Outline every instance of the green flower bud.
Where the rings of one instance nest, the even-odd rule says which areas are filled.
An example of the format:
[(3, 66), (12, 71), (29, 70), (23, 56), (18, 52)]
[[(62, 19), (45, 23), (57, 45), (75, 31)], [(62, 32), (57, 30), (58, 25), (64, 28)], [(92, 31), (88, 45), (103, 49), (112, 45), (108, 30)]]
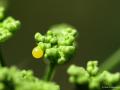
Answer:
[(76, 36), (77, 32), (75, 29), (71, 31), (73, 32), (69, 33), (74, 36)]
[(67, 28), (66, 31), (71, 35), (75, 36), (77, 33), (75, 29), (73, 28)]
[(16, 31), (20, 26), (20, 21), (16, 20), (11, 17), (8, 17), (8, 18), (4, 20), (3, 25), (3, 27), (7, 29), (11, 32), (16, 32)]
[[(68, 74), (72, 75), (70, 76), (69, 80), (70, 80), (71, 83), (71, 77), (74, 78), (74, 83), (79, 83), (80, 85), (81, 83), (87, 83), (89, 79), (89, 74), (87, 73), (87, 71), (85, 71), (85, 69), (81, 67), (78, 67), (79, 66), (71, 65), (67, 71)], [(73, 80), (73, 79), (72, 79)], [(73, 82), (73, 81), (72, 82)]]
[(120, 73), (118, 73), (112, 74), (107, 71), (105, 71), (101, 74), (103, 75), (102, 81), (106, 84), (104, 85), (111, 85), (120, 81)]
[(62, 46), (67, 45), (68, 45), (65, 40), (66, 39), (60, 39), (62, 40), (58, 40), (58, 45), (60, 46), (64, 45)]
[(48, 43), (50, 43), (50, 42), (52, 38), (52, 36), (50, 35), (45, 37), (45, 41)]
[(89, 75), (86, 71), (85, 73), (79, 75), (77, 79), (76, 80), (77, 83), (82, 84), (87, 83), (89, 80)]
[(98, 90), (100, 87), (101, 89), (100, 84), (100, 83), (98, 79), (93, 77), (92, 77), (89, 83), (89, 88), (93, 90)]
[(56, 44), (57, 43), (57, 39), (56, 38), (52, 38), (50, 41), (51, 44)]
[(35, 40), (38, 42), (43, 42), (45, 39), (44, 35), (43, 37), (38, 31), (35, 35)]
[(0, 29), (0, 43), (2, 43), (9, 39), (12, 35), (12, 33), (5, 29), (1, 28)]
[(43, 50), (45, 50), (45, 44), (43, 42), (39, 42), (38, 44), (38, 48), (39, 47)]
[(48, 48), (50, 49), (46, 49), (45, 55), (45, 59), (46, 57), (49, 61), (50, 59), (50, 62), (54, 63), (55, 62), (56, 64), (56, 60), (57, 61), (59, 56), (58, 49), (56, 48)]
[(73, 46), (61, 46), (60, 45), (59, 50), (65, 54), (63, 55), (70, 55), (74, 53), (75, 51), (75, 47)]
[(75, 37), (71, 36), (69, 36), (68, 39), (66, 39), (67, 44), (72, 45), (73, 45), (73, 43), (75, 39)]
[(97, 64), (98, 66), (98, 61), (89, 61), (87, 64), (87, 71), (92, 75), (96, 75), (98, 71), (99, 70)]
[(54, 33), (52, 31), (48, 30), (47, 33), (47, 35), (52, 35)]
[(51, 48), (51, 44), (49, 43), (44, 43), (45, 45), (46, 50), (47, 49)]
[(112, 85), (112, 83), (113, 79), (111, 74), (107, 71), (105, 72), (104, 73), (104, 77), (103, 81), (104, 79), (104, 84), (110, 86), (108, 85)]
[(84, 68), (78, 67), (74, 65), (72, 65), (68, 68), (67, 72), (68, 74), (73, 75), (79, 75), (81, 72), (81, 70), (84, 71)]

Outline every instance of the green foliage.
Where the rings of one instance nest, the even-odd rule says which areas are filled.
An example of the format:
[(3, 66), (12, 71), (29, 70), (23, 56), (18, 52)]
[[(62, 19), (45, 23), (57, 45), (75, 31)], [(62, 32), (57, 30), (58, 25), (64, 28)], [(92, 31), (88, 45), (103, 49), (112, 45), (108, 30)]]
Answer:
[[(15, 19), (11, 17), (7, 17), (6, 19), (0, 22), (0, 44), (5, 42), (7, 40), (12, 37), (15, 32), (17, 31), (20, 26), (20, 21), (16, 20)], [(0, 7), (0, 19), (3, 19), (4, 15), (4, 8), (2, 7)]]
[(10, 68), (0, 67), (0, 90), (60, 90), (59, 86), (54, 83), (50, 82), (46, 82), (42, 80), (40, 80), (34, 76), (32, 71), (28, 70), (29, 71), (23, 70), (21, 71), (14, 67)]
[(65, 24), (59, 24), (57, 25), (56, 25), (50, 28), (46, 34), (44, 35), (43, 35), (38, 32), (35, 35), (35, 39), (37, 43), (38, 47), (40, 47), (44, 52), (44, 58), (48, 59), (50, 63), (54, 63), (61, 64), (67, 62), (69, 60), (70, 60), (74, 53), (76, 48), (75, 42), (76, 32), (77, 34), (76, 30), (76, 28), (75, 30), (72, 26)]
[[(107, 71), (102, 71), (104, 72), (99, 73), (98, 62), (96, 61), (88, 61), (86, 69), (85, 68), (74, 65), (72, 65), (68, 68), (67, 73), (70, 75), (69, 80), (72, 84), (73, 83), (81, 85), (89, 85), (85, 87), (89, 87), (90, 90), (101, 90), (106, 88), (106, 87), (108, 88), (117, 87), (118, 84), (119, 86), (120, 78), (120, 73), (115, 73), (113, 74)], [(120, 87), (119, 89), (115, 88), (117, 89), (112, 89), (115, 90), (120, 90)]]

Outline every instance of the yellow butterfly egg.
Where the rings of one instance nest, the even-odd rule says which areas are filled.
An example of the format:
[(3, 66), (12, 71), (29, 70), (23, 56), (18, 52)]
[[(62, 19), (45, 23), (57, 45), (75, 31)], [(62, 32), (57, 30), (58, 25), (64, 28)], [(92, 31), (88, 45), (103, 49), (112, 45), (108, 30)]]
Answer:
[(36, 48), (33, 48), (32, 53), (33, 57), (37, 59), (42, 58), (43, 54), (44, 53), (42, 49), (38, 47), (34, 47)]

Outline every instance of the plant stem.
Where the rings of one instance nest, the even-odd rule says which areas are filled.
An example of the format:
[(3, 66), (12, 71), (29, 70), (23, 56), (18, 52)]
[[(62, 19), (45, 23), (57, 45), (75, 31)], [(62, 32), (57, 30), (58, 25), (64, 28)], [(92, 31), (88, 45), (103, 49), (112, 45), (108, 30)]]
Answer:
[(53, 78), (56, 66), (56, 64), (52, 63), (50, 63), (47, 68), (46, 71), (44, 78), (44, 80), (49, 81), (53, 79), (51, 78)]
[(100, 72), (104, 70), (111, 70), (116, 66), (120, 64), (120, 50), (119, 48), (116, 52), (107, 59), (105, 61), (100, 67)]
[(5, 66), (5, 64), (2, 54), (1, 45), (0, 47), (0, 66)]

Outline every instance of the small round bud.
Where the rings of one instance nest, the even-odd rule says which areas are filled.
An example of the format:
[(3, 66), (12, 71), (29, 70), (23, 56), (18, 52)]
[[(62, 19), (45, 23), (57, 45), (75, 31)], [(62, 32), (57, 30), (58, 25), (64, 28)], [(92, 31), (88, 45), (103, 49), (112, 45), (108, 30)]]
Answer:
[(44, 35), (43, 37), (38, 31), (35, 35), (35, 40), (39, 42), (43, 42), (45, 38), (44, 39)]

